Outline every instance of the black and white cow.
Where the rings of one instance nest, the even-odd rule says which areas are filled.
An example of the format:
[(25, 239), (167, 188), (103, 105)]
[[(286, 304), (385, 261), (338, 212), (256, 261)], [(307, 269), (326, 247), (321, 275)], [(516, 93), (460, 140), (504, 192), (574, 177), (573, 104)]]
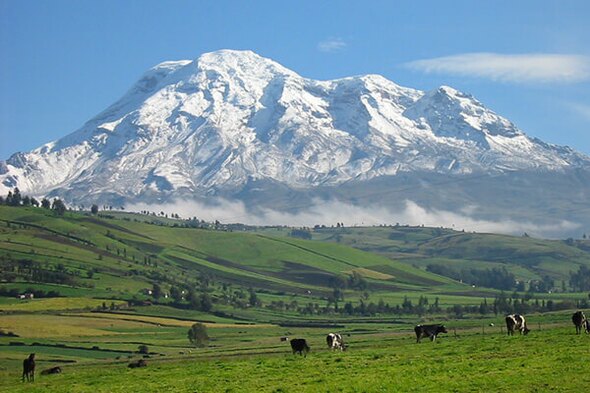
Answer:
[(346, 347), (343, 340), (341, 335), (337, 333), (329, 333), (326, 338), (326, 340), (328, 347), (332, 350), (339, 350), (343, 351), (347, 348)]
[(435, 341), (438, 334), (441, 333), (447, 333), (445, 326), (440, 324), (435, 324), (431, 325), (416, 325), (414, 329), (415, 333), (416, 333), (417, 343), (419, 343), (422, 337), (430, 337), (430, 341)]
[(507, 328), (507, 335), (514, 335), (514, 331), (518, 330), (522, 336), (522, 334), (526, 335), (531, 331), (528, 329), (525, 318), (521, 315), (517, 314), (511, 314), (507, 315), (505, 319)]
[(585, 329), (586, 321), (586, 317), (582, 311), (578, 311), (574, 313), (572, 317), (572, 321), (575, 326), (576, 330), (576, 334), (580, 334), (582, 330), (583, 326)]
[(586, 319), (586, 320), (584, 324), (585, 331), (586, 333), (590, 333), (590, 320)]
[(305, 356), (305, 358), (307, 354), (310, 350), (310, 348), (307, 343), (305, 339), (294, 339), (289, 341), (293, 352), (293, 354), (298, 353)]

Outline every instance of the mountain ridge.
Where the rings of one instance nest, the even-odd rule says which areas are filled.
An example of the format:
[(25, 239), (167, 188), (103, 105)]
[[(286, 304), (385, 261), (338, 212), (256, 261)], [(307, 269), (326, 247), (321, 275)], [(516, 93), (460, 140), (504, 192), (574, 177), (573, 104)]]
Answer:
[(204, 198), (213, 195), (238, 195), (253, 182), (270, 181), (294, 190), (305, 191), (403, 174), (428, 173), (444, 176), (489, 175), (535, 172), (554, 176), (578, 170), (590, 171), (590, 158), (568, 147), (553, 145), (528, 136), (511, 122), (487, 108), (472, 96), (445, 85), (427, 92), (400, 86), (382, 76), (370, 74), (325, 81), (305, 78), (277, 63), (249, 51), (222, 50), (201, 55), (197, 60), (168, 61), (151, 68), (116, 102), (71, 134), (26, 153), (16, 153), (0, 165), (0, 195), (15, 186), (30, 194), (61, 196), (72, 202), (116, 202), (160, 201), (178, 197)]

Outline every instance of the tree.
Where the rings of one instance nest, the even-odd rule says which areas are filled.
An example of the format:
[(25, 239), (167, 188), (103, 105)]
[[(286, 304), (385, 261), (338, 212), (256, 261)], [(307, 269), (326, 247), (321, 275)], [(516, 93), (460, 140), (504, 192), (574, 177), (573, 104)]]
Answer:
[(255, 306), (259, 305), (259, 301), (257, 297), (257, 295), (253, 288), (250, 288), (249, 291), (249, 302), (250, 306)]
[(210, 296), (204, 292), (198, 295), (194, 290), (190, 290), (188, 299), (190, 303), (191, 308), (196, 310), (203, 311), (207, 312), (211, 310), (213, 305)]
[(206, 347), (209, 340), (209, 337), (207, 333), (207, 330), (205, 325), (201, 323), (194, 323), (188, 331), (188, 338), (191, 344), (197, 347)]
[(149, 349), (147, 345), (139, 345), (138, 348), (138, 353), (143, 354), (149, 354)]
[(51, 204), (50, 205), (50, 201), (46, 198), (43, 198), (41, 202), (41, 204), (42, 208), (49, 209)]
[(58, 215), (63, 216), (66, 210), (66, 207), (62, 200), (55, 198), (52, 205), (52, 208), (55, 212)]
[(585, 291), (590, 290), (590, 268), (584, 265), (580, 265), (577, 272), (570, 272), (570, 278), (569, 283), (572, 288), (577, 291)]
[(158, 283), (154, 283), (153, 286), (152, 291), (152, 295), (154, 299), (159, 299), (162, 295), (162, 291), (160, 286)]
[(170, 294), (174, 301), (176, 302), (180, 302), (184, 299), (183, 298), (182, 290), (175, 286), (172, 286), (170, 289)]
[(20, 190), (16, 187), (15, 187), (12, 194), (9, 192), (8, 196), (11, 197), (9, 202), (8, 199), (9, 199), (7, 196), (7, 201), (9, 205), (14, 206), (20, 206), (21, 204), (22, 198), (20, 192)]
[(94, 216), (95, 215), (98, 213), (98, 205), (94, 204), (91, 207), (91, 212)]
[(203, 293), (199, 296), (200, 304), (200, 310), (203, 311), (207, 312), (211, 310), (213, 306), (211, 298), (207, 293)]
[(305, 229), (294, 229), (290, 231), (289, 236), (292, 237), (308, 240), (312, 240), (312, 235), (310, 231)]

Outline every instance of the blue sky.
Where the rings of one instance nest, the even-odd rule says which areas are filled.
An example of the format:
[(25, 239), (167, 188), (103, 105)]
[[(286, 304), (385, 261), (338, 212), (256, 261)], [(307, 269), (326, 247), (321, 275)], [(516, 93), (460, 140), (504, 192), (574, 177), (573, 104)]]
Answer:
[(0, 159), (7, 159), (13, 152), (29, 150), (74, 131), (121, 96), (145, 70), (162, 61), (195, 58), (205, 52), (221, 49), (249, 49), (277, 61), (305, 77), (323, 79), (370, 73), (380, 74), (401, 85), (427, 90), (446, 84), (472, 94), (486, 105), (514, 122), (528, 134), (552, 143), (566, 144), (590, 155), (590, 2), (586, 1), (352, 1), (150, 1), (103, 0), (99, 1), (16, 1), (0, 0)]

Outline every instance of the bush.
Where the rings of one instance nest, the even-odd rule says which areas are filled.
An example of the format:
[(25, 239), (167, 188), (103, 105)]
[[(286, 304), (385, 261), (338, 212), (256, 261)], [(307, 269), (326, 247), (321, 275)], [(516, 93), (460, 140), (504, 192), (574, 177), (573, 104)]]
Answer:
[(191, 343), (192, 344), (197, 347), (206, 347), (209, 340), (209, 337), (207, 333), (206, 326), (201, 323), (194, 323), (188, 331), (188, 338)]

